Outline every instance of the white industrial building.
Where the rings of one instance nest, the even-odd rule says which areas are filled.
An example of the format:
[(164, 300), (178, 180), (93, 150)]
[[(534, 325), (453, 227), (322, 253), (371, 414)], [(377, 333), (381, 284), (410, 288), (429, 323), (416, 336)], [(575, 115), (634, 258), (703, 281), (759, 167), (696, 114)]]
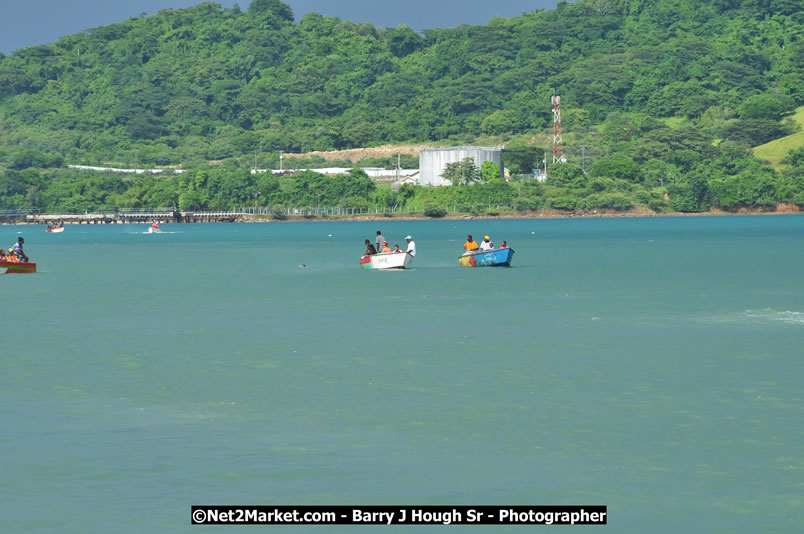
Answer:
[(420, 172), (419, 185), (440, 186), (453, 185), (441, 176), (448, 164), (462, 161), (466, 158), (471, 158), (475, 160), (475, 164), (479, 169), (485, 161), (491, 161), (499, 166), (500, 177), (503, 177), (502, 149), (498, 148), (466, 146), (458, 147), (422, 149), (420, 153)]

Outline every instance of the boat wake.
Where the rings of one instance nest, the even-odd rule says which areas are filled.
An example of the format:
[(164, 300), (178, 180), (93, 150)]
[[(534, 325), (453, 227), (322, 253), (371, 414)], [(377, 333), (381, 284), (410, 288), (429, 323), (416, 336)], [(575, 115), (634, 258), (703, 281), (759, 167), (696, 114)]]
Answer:
[(746, 310), (741, 313), (710, 317), (703, 322), (726, 324), (730, 323), (741, 324), (784, 324), (804, 326), (804, 312), (790, 311), (791, 310), (779, 311), (768, 308), (755, 310)]
[(769, 309), (765, 309), (763, 310), (747, 310), (743, 313), (747, 319), (754, 320), (757, 322), (779, 322), (793, 324), (804, 325), (804, 313), (792, 311), (776, 311)]

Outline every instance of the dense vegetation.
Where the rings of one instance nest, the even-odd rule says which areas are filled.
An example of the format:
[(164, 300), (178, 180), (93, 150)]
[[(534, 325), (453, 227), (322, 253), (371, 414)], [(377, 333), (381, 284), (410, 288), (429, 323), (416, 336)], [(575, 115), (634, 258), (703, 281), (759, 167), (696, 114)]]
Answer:
[[(785, 117), (804, 103), (802, 72), (802, 0), (583, 0), (510, 18), (494, 18), (486, 25), (426, 30), (420, 34), (405, 26), (385, 29), (309, 13), (296, 22), (290, 8), (278, 0), (254, 0), (246, 11), (208, 3), (184, 10), (169, 10), (65, 37), (50, 45), (25, 48), (0, 59), (0, 208), (74, 210), (161, 205), (218, 209), (252, 204), (403, 205), (461, 206), (476, 211), (481, 204), (506, 204), (523, 209), (625, 209), (641, 204), (657, 211), (699, 211), (711, 208), (769, 207), (783, 201), (804, 205), (801, 155), (791, 154), (785, 169), (773, 169), (753, 157), (750, 148), (793, 133), (799, 126)], [(332, 180), (308, 173), (293, 179), (249, 175), (251, 166), (278, 167), (278, 153), (349, 148), (399, 142), (506, 143), (506, 166), (523, 175), (541, 164), (552, 124), (549, 101), (555, 87), (561, 95), (568, 163), (551, 167), (548, 182), (483, 183), (435, 189), (405, 188), (398, 196), (370, 184), (357, 172)], [(62, 169), (68, 163), (132, 166), (180, 165), (193, 171), (180, 176), (111, 176)]]

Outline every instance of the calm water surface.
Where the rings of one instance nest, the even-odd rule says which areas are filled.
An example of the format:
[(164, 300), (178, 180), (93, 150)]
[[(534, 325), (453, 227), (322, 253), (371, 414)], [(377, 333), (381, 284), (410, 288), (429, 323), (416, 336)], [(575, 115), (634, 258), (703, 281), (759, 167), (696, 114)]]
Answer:
[[(191, 504), (606, 504), (613, 532), (804, 532), (804, 349), (804, 216), (572, 220), (326, 222), (226, 225), (164, 225), (167, 234), (145, 234), (146, 225), (68, 226), (63, 234), (47, 234), (42, 227), (0, 226), (0, 245), (10, 246), (20, 234), (40, 273), (0, 276), (4, 305), (0, 378), (1, 531), (37, 533), (194, 533), (205, 528), (190, 526)], [(410, 272), (371, 272), (357, 267), (363, 241), (378, 230), (403, 248), (406, 233), (414, 236), (420, 252)], [(466, 233), (506, 240), (516, 251), (511, 269), (461, 269), (456, 262)], [(293, 527), (292, 532), (419, 530), (430, 532), (433, 527)], [(455, 530), (521, 532), (523, 527), (450, 527)], [(266, 527), (205, 527), (218, 533)]]

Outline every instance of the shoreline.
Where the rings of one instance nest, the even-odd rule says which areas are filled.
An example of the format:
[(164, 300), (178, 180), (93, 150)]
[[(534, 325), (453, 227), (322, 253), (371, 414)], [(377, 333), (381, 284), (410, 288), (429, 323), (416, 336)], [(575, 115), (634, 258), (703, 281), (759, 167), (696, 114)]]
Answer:
[[(804, 213), (799, 207), (793, 204), (780, 204), (775, 210), (751, 209), (744, 208), (733, 212), (718, 210), (691, 213), (675, 212), (658, 213), (648, 209), (623, 211), (605, 210), (581, 210), (570, 212), (551, 209), (546, 209), (533, 212), (509, 212), (496, 215), (480, 214), (448, 214), (442, 217), (431, 217), (415, 214), (370, 214), (339, 216), (291, 216), (284, 219), (274, 219), (269, 217), (244, 214), (242, 220), (221, 222), (272, 223), (292, 222), (363, 221), (379, 221), (466, 220), (482, 219), (486, 220), (501, 219), (582, 219), (605, 218), (678, 217), (725, 216), (782, 215), (795, 215)], [(39, 226), (43, 223), (23, 221), (2, 221), (0, 225), (13, 226), (25, 225)], [(65, 226), (104, 224), (108, 223), (83, 221), (75, 222), (65, 221)], [(113, 223), (111, 224), (139, 225), (149, 223), (153, 221), (140, 221), (133, 223)], [(197, 224), (193, 222), (174, 222), (159, 220), (164, 224)], [(52, 218), (56, 219), (69, 214), (54, 214)]]
[(780, 215), (791, 215), (804, 214), (803, 210), (794, 205), (781, 205), (779, 209), (772, 211), (757, 209), (743, 209), (733, 212), (729, 212), (721, 210), (712, 210), (704, 212), (687, 213), (681, 212), (670, 212), (658, 213), (648, 209), (620, 212), (612, 210), (600, 210), (567, 212), (559, 210), (546, 209), (535, 212), (520, 212), (502, 213), (498, 215), (475, 214), (449, 214), (442, 217), (410, 216), (404, 215), (391, 217), (380, 215), (361, 215), (339, 218), (334, 217), (324, 218), (317, 217), (309, 218), (297, 218), (301, 220), (347, 220), (370, 221), (395, 220), (461, 220), (484, 219), (579, 219), (612, 218), (674, 217), (727, 216)]

